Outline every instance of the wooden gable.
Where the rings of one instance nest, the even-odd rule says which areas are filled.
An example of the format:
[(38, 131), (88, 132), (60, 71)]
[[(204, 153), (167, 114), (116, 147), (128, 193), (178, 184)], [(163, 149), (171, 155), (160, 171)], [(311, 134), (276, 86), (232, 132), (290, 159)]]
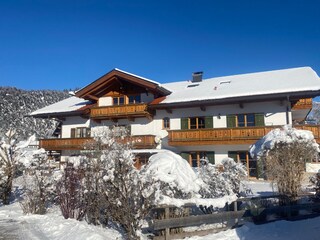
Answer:
[(153, 93), (156, 97), (167, 96), (171, 92), (156, 83), (134, 75), (115, 69), (114, 69), (90, 84), (76, 92), (76, 96), (84, 99), (97, 101), (100, 97), (105, 96), (109, 96), (113, 94), (122, 94), (145, 93)]

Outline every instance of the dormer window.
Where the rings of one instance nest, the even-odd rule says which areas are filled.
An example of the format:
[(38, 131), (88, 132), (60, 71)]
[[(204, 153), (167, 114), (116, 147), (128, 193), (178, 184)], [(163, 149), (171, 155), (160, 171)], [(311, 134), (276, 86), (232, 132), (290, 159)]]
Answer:
[(125, 103), (125, 96), (121, 96), (117, 97), (113, 97), (113, 105), (124, 105)]
[(138, 95), (126, 95), (114, 96), (113, 99), (113, 105), (121, 105), (132, 104), (136, 104), (141, 103), (141, 96), (137, 94)]
[(139, 95), (130, 95), (128, 96), (129, 104), (132, 104), (141, 103), (141, 96)]

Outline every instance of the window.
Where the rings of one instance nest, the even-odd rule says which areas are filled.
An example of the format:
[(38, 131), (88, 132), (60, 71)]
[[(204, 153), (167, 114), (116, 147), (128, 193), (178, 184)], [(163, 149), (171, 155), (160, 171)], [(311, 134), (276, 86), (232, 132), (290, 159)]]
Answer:
[(124, 105), (125, 103), (125, 97), (124, 96), (120, 96), (118, 97), (113, 97), (113, 105)]
[(227, 127), (241, 127), (260, 126), (264, 126), (264, 114), (262, 113), (257, 113), (255, 114), (252, 113), (248, 114), (241, 114), (231, 115), (227, 115)]
[(196, 117), (182, 118), (181, 121), (181, 129), (198, 129), (209, 128), (213, 128), (213, 117), (209, 116), (207, 117)]
[(128, 95), (129, 104), (132, 104), (141, 103), (141, 96), (139, 95), (130, 95), (129, 97)]
[(188, 161), (189, 163), (192, 167), (198, 167), (202, 164), (207, 164), (208, 162), (212, 164), (215, 164), (215, 156), (214, 152), (198, 151), (200, 152), (183, 152), (181, 153), (181, 157)]
[(255, 159), (251, 158), (250, 153), (247, 151), (229, 151), (228, 154), (228, 156), (236, 161), (236, 162), (241, 163), (247, 168), (249, 178), (250, 177), (257, 177), (257, 162)]
[(83, 138), (90, 137), (90, 128), (82, 127), (78, 127), (80, 128), (71, 128), (71, 138)]
[(163, 118), (163, 129), (170, 129), (170, 119), (168, 117), (164, 117), (166, 118)]

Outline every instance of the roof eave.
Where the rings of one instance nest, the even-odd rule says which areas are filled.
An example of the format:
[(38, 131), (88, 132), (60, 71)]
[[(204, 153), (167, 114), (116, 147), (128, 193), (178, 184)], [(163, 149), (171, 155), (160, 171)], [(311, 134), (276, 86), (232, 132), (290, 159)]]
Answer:
[(255, 102), (259, 101), (260, 102), (274, 100), (280, 100), (304, 98), (312, 98), (320, 95), (320, 88), (319, 90), (311, 91), (289, 92), (271, 94), (255, 95), (249, 96), (233, 97), (220, 99), (200, 100), (182, 102), (164, 103), (160, 103), (148, 106), (151, 108), (156, 109), (179, 108), (184, 108), (200, 106), (220, 105), (227, 104), (233, 104), (242, 103)]

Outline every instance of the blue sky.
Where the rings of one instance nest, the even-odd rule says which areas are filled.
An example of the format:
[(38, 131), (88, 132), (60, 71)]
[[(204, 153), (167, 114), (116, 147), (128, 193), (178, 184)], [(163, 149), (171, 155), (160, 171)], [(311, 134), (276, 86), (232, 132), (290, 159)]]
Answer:
[(84, 86), (114, 68), (118, 68), (161, 82), (167, 82), (190, 79), (193, 71), (204, 71), (205, 78), (310, 65), (320, 76), (320, 1), (303, 0), (279, 1), (267, 0), (269, 1), (187, 0), (145, 0), (113, 0), (63, 0), (13, 0), (0, 0), (0, 86), (12, 86), (24, 89), (71, 89)]

